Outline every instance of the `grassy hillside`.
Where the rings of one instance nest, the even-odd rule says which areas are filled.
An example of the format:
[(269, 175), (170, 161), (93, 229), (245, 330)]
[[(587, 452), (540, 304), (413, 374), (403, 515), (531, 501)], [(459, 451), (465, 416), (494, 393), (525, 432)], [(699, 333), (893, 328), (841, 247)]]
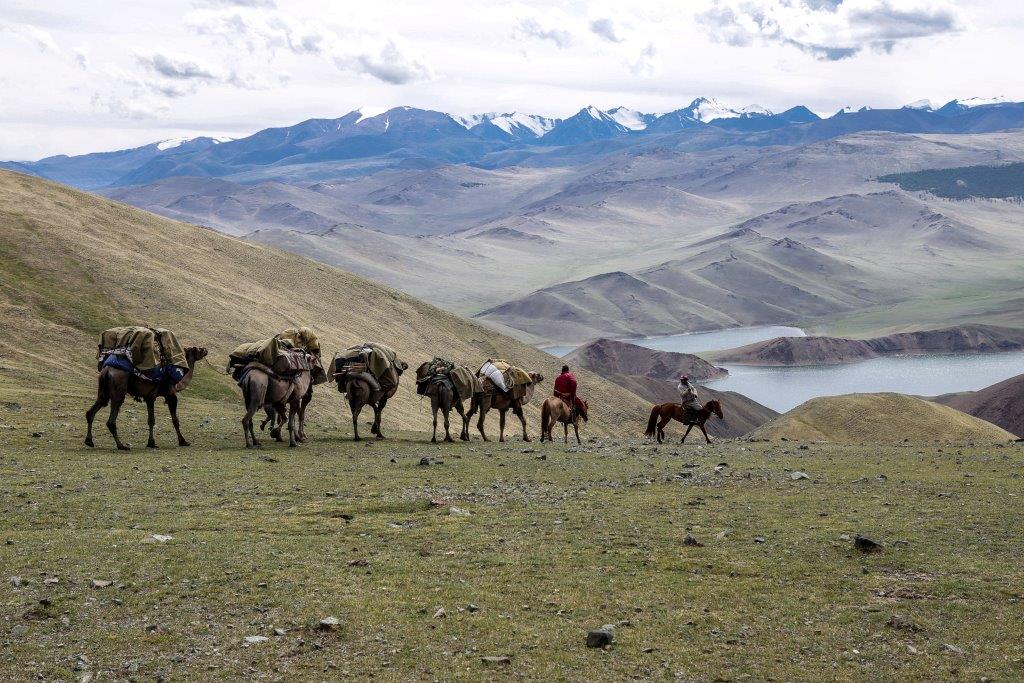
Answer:
[[(7, 398), (28, 391), (80, 395), (82, 412), (94, 390), (97, 333), (109, 326), (130, 323), (158, 325), (175, 330), (183, 344), (208, 346), (213, 364), (223, 367), (227, 352), (240, 342), (264, 338), (290, 325), (309, 325), (320, 335), (326, 353), (364, 341), (379, 341), (393, 346), (412, 367), (438, 353), (473, 366), (490, 356), (503, 357), (549, 377), (541, 390), (547, 394), (560, 363), (558, 359), (384, 286), (307, 259), (164, 218), (39, 179), (4, 171), (0, 173), (0, 324), (0, 390)], [(587, 429), (592, 433), (639, 433), (645, 407), (637, 397), (593, 374), (583, 373), (582, 385), (595, 410)], [(205, 409), (195, 402), (200, 398), (240, 408), (240, 397), (231, 380), (203, 365), (183, 401), (186, 415)], [(386, 414), (385, 429), (428, 429), (427, 409), (406, 380)], [(330, 385), (318, 388), (314, 405), (319, 415), (349, 421), (348, 411), (336, 390)], [(535, 408), (528, 417), (535, 432), (539, 421)]]
[(891, 393), (876, 394), (855, 394), (811, 399), (752, 432), (751, 438), (786, 439), (793, 441), (823, 440), (838, 443), (894, 443), (905, 439), (911, 442), (942, 441), (975, 441), (991, 443), (1014, 440), (1014, 435), (995, 425), (952, 408), (909, 396)]

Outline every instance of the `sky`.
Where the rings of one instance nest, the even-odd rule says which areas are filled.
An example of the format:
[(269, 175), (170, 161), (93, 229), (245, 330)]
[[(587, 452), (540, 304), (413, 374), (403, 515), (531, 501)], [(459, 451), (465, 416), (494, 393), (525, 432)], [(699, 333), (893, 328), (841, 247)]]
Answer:
[(367, 0), (154, 0), (78, 2), (3, 0), (0, 14), (0, 159), (23, 159), (129, 148), (168, 138), (205, 134), (241, 137), (267, 127), (290, 125), (309, 118), (335, 118), (360, 107), (371, 113), (405, 105), (461, 114), (519, 111), (563, 118), (590, 104), (606, 110), (619, 105), (655, 114), (681, 108), (698, 96), (714, 97), (733, 107), (756, 103), (778, 112), (801, 103), (824, 115), (845, 106), (897, 107), (926, 97), (939, 105), (954, 98), (999, 96), (1024, 101), (1024, 81), (1017, 66), (1024, 62), (1024, 4), (1015, 0), (608, 0), (583, 1)]

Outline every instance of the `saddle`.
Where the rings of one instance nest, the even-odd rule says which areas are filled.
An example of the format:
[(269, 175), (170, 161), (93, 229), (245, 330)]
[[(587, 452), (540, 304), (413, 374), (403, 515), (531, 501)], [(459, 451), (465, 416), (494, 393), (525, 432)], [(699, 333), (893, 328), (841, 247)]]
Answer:
[(687, 425), (692, 424), (699, 424), (699, 410), (690, 407), (682, 406), (683, 410), (683, 418), (682, 422)]

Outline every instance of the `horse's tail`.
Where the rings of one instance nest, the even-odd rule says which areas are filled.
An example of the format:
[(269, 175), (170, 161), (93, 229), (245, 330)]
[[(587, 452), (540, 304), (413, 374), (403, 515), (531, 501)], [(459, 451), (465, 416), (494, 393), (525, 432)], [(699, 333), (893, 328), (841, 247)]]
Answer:
[(551, 414), (551, 408), (549, 403), (546, 399), (542, 404), (541, 415), (541, 442), (547, 436), (552, 417)]
[(647, 437), (654, 437), (655, 435), (656, 427), (659, 415), (659, 406), (653, 406), (645, 435)]

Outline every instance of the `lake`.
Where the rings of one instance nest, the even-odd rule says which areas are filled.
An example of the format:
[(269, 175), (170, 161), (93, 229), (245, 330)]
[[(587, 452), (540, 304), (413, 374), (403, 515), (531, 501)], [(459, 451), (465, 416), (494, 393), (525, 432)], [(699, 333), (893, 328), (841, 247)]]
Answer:
[[(723, 364), (730, 374), (727, 378), (707, 383), (709, 387), (741, 393), (779, 412), (784, 412), (814, 397), (840, 394), (890, 392), (927, 396), (981, 389), (1024, 372), (1024, 351), (992, 354), (966, 354), (887, 357), (843, 365), (795, 367), (765, 367)], [(657, 350), (694, 353), (737, 347), (777, 337), (806, 336), (800, 328), (780, 326), (760, 326), (629, 340), (633, 344)], [(543, 349), (554, 355), (564, 356), (576, 347), (562, 346)]]
[(741, 393), (779, 412), (785, 412), (813, 397), (854, 393), (894, 392), (924, 396), (935, 396), (948, 393), (981, 389), (1024, 372), (1024, 351), (990, 354), (956, 355), (902, 356), (873, 359), (846, 365), (796, 367), (761, 367), (724, 364), (730, 377), (706, 383), (709, 387)]

